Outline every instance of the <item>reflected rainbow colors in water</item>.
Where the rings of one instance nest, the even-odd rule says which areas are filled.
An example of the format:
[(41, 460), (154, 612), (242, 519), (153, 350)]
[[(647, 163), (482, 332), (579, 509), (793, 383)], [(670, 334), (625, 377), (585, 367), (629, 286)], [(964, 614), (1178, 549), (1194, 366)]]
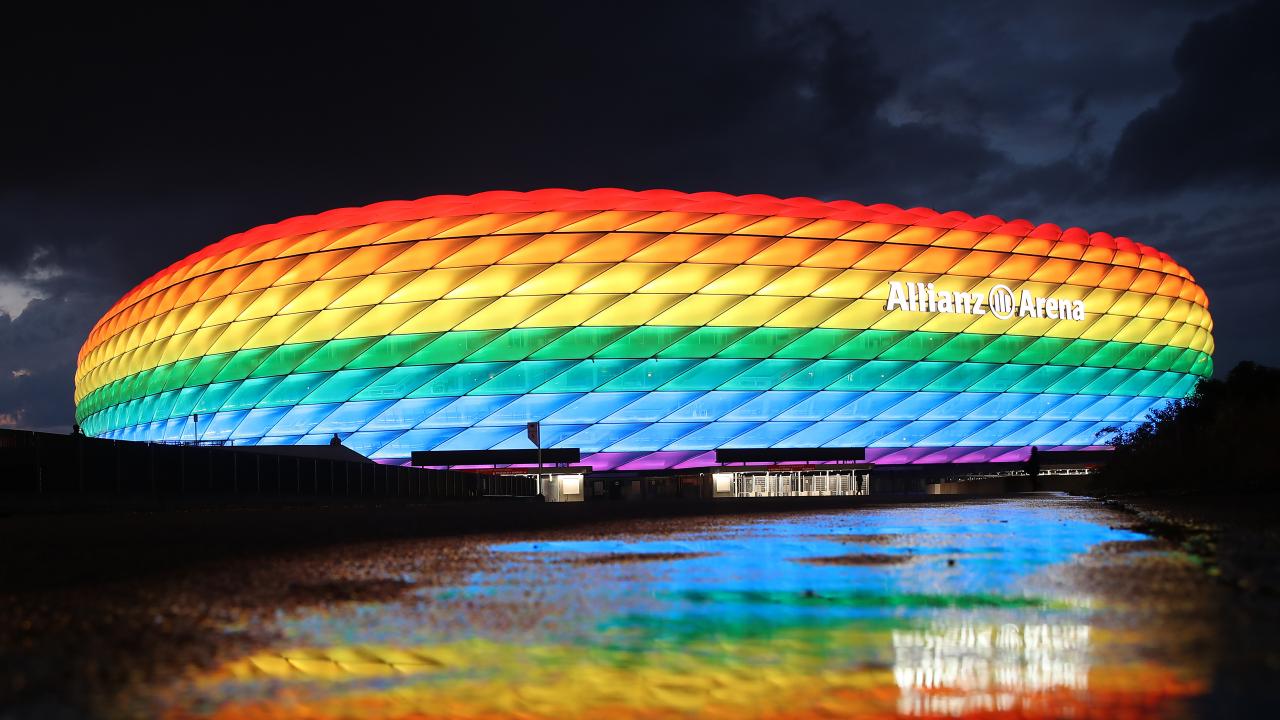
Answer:
[(700, 529), (694, 519), (674, 533), (491, 543), (488, 563), (456, 581), (426, 586), (397, 603), (357, 605), (348, 612), (304, 614), (280, 620), (287, 643), (230, 662), (181, 689), (182, 701), (164, 709), (168, 717), (448, 718), (909, 717), (1163, 716), (1203, 689), (1188, 672), (1133, 657), (1130, 633), (1094, 626), (1099, 601), (1054, 574), (1054, 569), (1104, 542), (1140, 540), (1144, 535), (1102, 525), (1078, 504), (1008, 501), (965, 505), (877, 509), (756, 518)]

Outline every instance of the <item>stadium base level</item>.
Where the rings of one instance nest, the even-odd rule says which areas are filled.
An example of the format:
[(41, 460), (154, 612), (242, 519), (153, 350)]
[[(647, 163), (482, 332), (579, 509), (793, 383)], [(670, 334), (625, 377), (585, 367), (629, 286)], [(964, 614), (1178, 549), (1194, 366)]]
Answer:
[[(780, 450), (746, 448), (720, 454), (723, 458), (736, 460), (713, 466), (639, 471), (594, 470), (589, 466), (545, 467), (546, 478), (563, 472), (584, 475), (583, 500), (615, 499), (642, 500), (677, 498), (784, 497), (817, 497), (937, 493), (949, 488), (945, 494), (992, 494), (992, 488), (1004, 488), (1003, 492), (1017, 492), (1061, 485), (1067, 479), (1071, 489), (1104, 466), (1111, 456), (1109, 449), (1071, 450), (1038, 450), (1034, 471), (1029, 461), (917, 464), (880, 464), (840, 459), (862, 457), (864, 448), (789, 448)], [(493, 467), (474, 465), (470, 471), (533, 476), (536, 470), (527, 466)]]

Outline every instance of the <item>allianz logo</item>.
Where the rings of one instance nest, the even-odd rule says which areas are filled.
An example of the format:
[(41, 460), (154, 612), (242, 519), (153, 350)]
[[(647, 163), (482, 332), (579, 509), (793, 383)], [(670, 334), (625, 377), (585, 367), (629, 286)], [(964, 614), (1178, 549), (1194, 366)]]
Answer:
[(1085, 320), (1085, 303), (1081, 300), (1038, 296), (1025, 289), (1018, 294), (1003, 284), (992, 286), (989, 296), (981, 291), (968, 292), (935, 289), (933, 283), (890, 281), (888, 297), (885, 307), (886, 311), (902, 310), (911, 312), (980, 315), (990, 314), (1001, 320), (1017, 317), (1081, 321)]

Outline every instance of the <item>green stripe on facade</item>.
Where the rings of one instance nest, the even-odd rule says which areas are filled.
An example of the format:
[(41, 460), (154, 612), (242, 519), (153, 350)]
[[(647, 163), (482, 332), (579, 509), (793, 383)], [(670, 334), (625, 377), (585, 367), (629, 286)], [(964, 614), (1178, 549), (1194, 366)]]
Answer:
[[(1037, 366), (1113, 368), (1210, 375), (1213, 363), (1206, 353), (1193, 349), (1142, 344), (1032, 337), (869, 330), (857, 331), (820, 328), (676, 327), (633, 327), (549, 328), (450, 332), (333, 340), (243, 350), (170, 363), (120, 379), (93, 391), (78, 404), (77, 415), (81, 420), (111, 406), (188, 387), (284, 376), (404, 367), (505, 362), (555, 361), (594, 358), (609, 360), (763, 359), (896, 362), (965, 363), (933, 378), (948, 389), (979, 373), (966, 365), (1012, 364), (1009, 374), (1024, 373), (1020, 368)], [(285, 403), (301, 391), (295, 380), (284, 387), (262, 389), (272, 404)], [(236, 387), (228, 401), (241, 408), (266, 382), (248, 388)], [(450, 383), (455, 375), (468, 375), (472, 370), (458, 370), (441, 382)], [(820, 381), (794, 380), (793, 384), (808, 387)], [(999, 377), (992, 377), (983, 387), (1003, 384)], [(844, 372), (827, 368), (813, 368), (814, 372)], [(368, 378), (376, 374), (364, 373), (349, 377)]]

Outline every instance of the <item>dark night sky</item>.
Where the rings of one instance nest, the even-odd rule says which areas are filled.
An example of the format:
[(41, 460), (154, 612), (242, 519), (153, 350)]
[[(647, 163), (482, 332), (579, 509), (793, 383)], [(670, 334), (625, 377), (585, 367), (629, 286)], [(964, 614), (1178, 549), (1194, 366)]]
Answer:
[(64, 428), (71, 423), (74, 356), (93, 322), (127, 289), (165, 265), (228, 234), (288, 216), (383, 200), (499, 189), (606, 186), (799, 195), (1003, 215), (1124, 234), (1167, 251), (1194, 273), (1211, 297), (1220, 374), (1244, 358), (1280, 365), (1280, 296), (1275, 279), (1280, 263), (1280, 3), (1198, 2), (940, 3), (899, 0), (881, 3), (516, 3), (416, 4), (413, 12), (363, 1), (331, 13), (321, 2), (234, 11), (227, 3), (139, 10), (48, 8), (38, 16), (7, 15), (0, 47), (6, 104), (0, 122), (0, 426)]

